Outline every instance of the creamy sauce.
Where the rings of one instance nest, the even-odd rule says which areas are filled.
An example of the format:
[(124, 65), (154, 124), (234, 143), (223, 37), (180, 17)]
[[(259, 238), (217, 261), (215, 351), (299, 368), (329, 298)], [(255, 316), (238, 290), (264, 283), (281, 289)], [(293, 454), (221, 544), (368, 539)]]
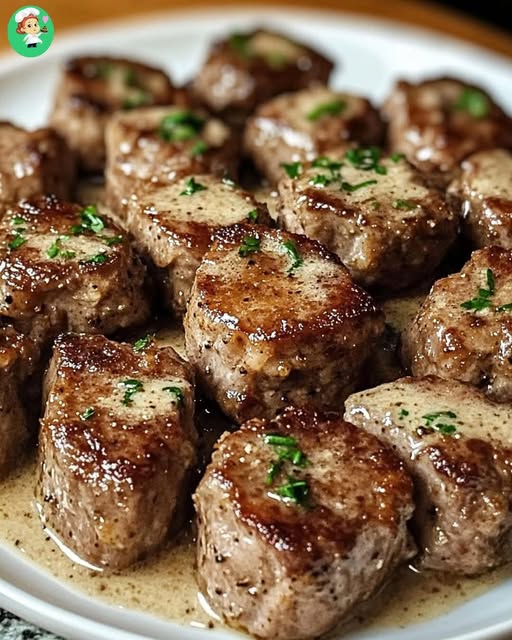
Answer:
[[(178, 539), (143, 563), (118, 573), (108, 575), (94, 571), (74, 562), (63, 553), (41, 525), (34, 503), (34, 491), (36, 479), (36, 463), (33, 455), (20, 468), (0, 484), (0, 543), (15, 550), (69, 586), (113, 606), (138, 610), (187, 625), (206, 629), (221, 626), (202, 606), (195, 579), (195, 551), (193, 525), (188, 526)], [(457, 578), (432, 572), (418, 573), (411, 568), (403, 567), (379, 596), (364, 606), (360, 614), (350, 625), (350, 629), (359, 628), (404, 627), (439, 616), (484, 592), (512, 576), (512, 567), (508, 566), (476, 579)], [(201, 458), (207, 460), (208, 451), (219, 436), (229, 425), (210, 408), (200, 402), (198, 413), (198, 422), (203, 432), (205, 443)], [(172, 345), (180, 354), (184, 354), (183, 332), (177, 329), (169, 329), (158, 333), (159, 343)], [(402, 321), (394, 324), (401, 325), (421, 299), (411, 300), (403, 299), (390, 305), (393, 313)], [(347, 629), (347, 625), (328, 635), (334, 637)]]
[[(24, 556), (72, 587), (112, 605), (139, 610), (196, 627), (210, 628), (220, 624), (210, 618), (201, 605), (198, 595), (194, 572), (194, 543), (190, 529), (181, 536), (178, 543), (163, 550), (143, 564), (116, 574), (105, 575), (93, 572), (69, 560), (42, 528), (33, 504), (35, 474), (35, 462), (31, 460), (0, 485), (0, 541), (7, 546), (13, 547)], [(419, 574), (407, 568), (402, 569), (380, 596), (359, 616), (354, 624), (372, 628), (387, 627), (403, 627), (438, 616), (493, 587), (512, 575), (512, 567), (507, 567), (476, 579), (456, 578), (430, 572)]]

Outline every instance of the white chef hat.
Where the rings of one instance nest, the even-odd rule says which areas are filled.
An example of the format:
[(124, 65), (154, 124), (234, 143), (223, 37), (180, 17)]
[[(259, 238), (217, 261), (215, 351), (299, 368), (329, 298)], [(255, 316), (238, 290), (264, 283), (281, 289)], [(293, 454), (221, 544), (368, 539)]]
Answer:
[(15, 17), (15, 21), (19, 24), (23, 20), (29, 15), (38, 16), (40, 12), (37, 8), (33, 7), (30, 7), (23, 9), (18, 12)]

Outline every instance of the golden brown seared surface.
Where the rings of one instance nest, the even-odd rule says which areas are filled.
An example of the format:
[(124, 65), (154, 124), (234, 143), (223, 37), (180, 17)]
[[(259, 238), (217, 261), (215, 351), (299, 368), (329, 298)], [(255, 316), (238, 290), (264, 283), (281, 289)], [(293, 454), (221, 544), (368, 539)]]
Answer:
[(69, 197), (75, 176), (75, 163), (74, 158), (63, 139), (53, 129), (45, 128), (29, 131), (7, 122), (0, 122), (0, 205), (40, 195), (52, 193), (63, 198)]
[(386, 156), (376, 147), (356, 147), (329, 153), (309, 163), (297, 165), (297, 178), (284, 175), (278, 186), (281, 199), (278, 223), (286, 229), (316, 239), (339, 256), (356, 281), (365, 286), (379, 286), (396, 289), (412, 285), (433, 272), (455, 239), (458, 225), (458, 217), (448, 207), (437, 191), (429, 187), (419, 173), (401, 155)]
[(352, 395), (347, 399), (345, 418), (380, 438), (382, 442), (391, 446), (402, 457), (415, 481), (416, 493), (415, 531), (423, 556), (423, 566), (450, 572), (477, 574), (512, 560), (512, 454), (512, 407), (491, 401), (481, 392), (463, 383), (433, 377), (419, 378), (406, 378)]
[(304, 237), (262, 227), (237, 225), (220, 230), (197, 272), (185, 320), (185, 331), (188, 357), (196, 367), (201, 383), (227, 414), (240, 422), (250, 417), (271, 417), (288, 403), (300, 404), (312, 403), (318, 408), (337, 409), (356, 384), (362, 367), (377, 337), (383, 329), (382, 315), (369, 295), (354, 283), (338, 258), (319, 244)]
[(281, 164), (296, 161), (311, 160), (346, 142), (353, 140), (365, 144), (379, 144), (384, 133), (378, 113), (368, 100), (358, 96), (337, 92), (325, 86), (315, 86), (304, 90), (279, 96), (261, 105), (247, 122), (244, 137), (244, 145), (259, 170), (273, 183), (277, 183), (285, 174)]
[[(352, 612), (354, 605), (368, 598), (390, 575), (398, 563), (411, 556), (406, 523), (413, 513), (412, 483), (397, 458), (375, 438), (339, 418), (328, 418), (316, 412), (289, 407), (282, 415), (271, 421), (252, 419), (237, 432), (224, 435), (217, 444), (212, 461), (194, 496), (198, 517), (198, 571), (200, 587), (215, 611), (229, 623), (258, 637), (295, 640), (316, 637), (327, 631)], [(279, 455), (300, 451), (301, 464), (283, 460), (276, 474), (275, 467)], [(278, 436), (291, 443), (287, 446), (272, 445), (268, 440)], [(302, 482), (302, 489), (292, 491), (292, 498), (284, 487)]]
[(183, 500), (188, 472), (195, 463), (196, 433), (193, 421), (194, 405), (194, 380), (190, 369), (171, 347), (160, 348), (151, 343), (138, 351), (130, 345), (111, 342), (102, 336), (67, 334), (57, 339), (45, 386), (47, 401), (40, 434), (38, 498), (43, 521), (69, 548), (85, 561), (100, 568), (119, 569), (148, 554), (163, 542), (172, 526), (180, 519), (177, 509)]
[(475, 153), (468, 157), (462, 164), (461, 172), (449, 187), (448, 194), (463, 217), (463, 227), (473, 246), (478, 247), (498, 245), (512, 250), (512, 154), (504, 149), (493, 149)]
[(249, 113), (259, 104), (280, 93), (298, 90), (314, 83), (327, 83), (333, 64), (319, 53), (301, 43), (295, 42), (284, 35), (263, 30), (257, 30), (251, 32), (232, 34), (228, 39), (215, 42), (201, 70), (193, 81), (193, 91), (212, 111), (223, 112), (228, 116), (239, 117)]
[(414, 376), (435, 375), (447, 379), (461, 380), (482, 388), (491, 398), (504, 402), (512, 401), (512, 343), (510, 338), (512, 331), (512, 251), (503, 248), (492, 246), (474, 252), (461, 271), (436, 282), (409, 328), (402, 336), (404, 361), (410, 368)]
[(176, 93), (167, 75), (159, 69), (127, 59), (89, 56), (70, 59), (62, 72), (57, 89), (50, 123), (66, 140), (71, 148), (78, 156), (82, 168), (92, 171), (99, 171), (103, 169), (105, 160), (104, 130), (111, 113), (118, 110), (129, 110), (143, 106), (173, 103)]
[(411, 163), (432, 177), (437, 176), (442, 181), (450, 178), (451, 174), (465, 157), (478, 150), (500, 146), (512, 148), (512, 121), (482, 88), (470, 85), (454, 78), (447, 77), (427, 80), (414, 84), (402, 80), (397, 83), (384, 105), (383, 114), (389, 121), (388, 134), (390, 147), (395, 151), (403, 152)]
[(19, 460), (30, 434), (30, 417), (24, 405), (29, 397), (26, 381), (35, 371), (38, 360), (38, 350), (31, 339), (15, 331), (11, 326), (6, 325), (0, 326), (0, 478), (6, 474)]
[(179, 315), (184, 314), (197, 268), (211, 243), (212, 234), (221, 227), (240, 222), (270, 224), (271, 220), (265, 205), (257, 202), (251, 194), (243, 190), (228, 178), (221, 179), (211, 175), (200, 174), (181, 179), (164, 186), (149, 187), (128, 205), (127, 226), (144, 253), (149, 256), (155, 265), (163, 270), (165, 303)]
[(23, 331), (48, 338), (67, 330), (91, 333), (111, 333), (120, 328), (143, 322), (149, 316), (149, 307), (143, 289), (145, 270), (139, 258), (134, 254), (126, 235), (106, 218), (98, 216), (95, 207), (86, 208), (50, 197), (42, 197), (5, 208), (0, 223), (0, 316), (7, 318)]
[(221, 177), (225, 175), (236, 177), (238, 144), (232, 131), (218, 119), (209, 117), (203, 110), (191, 110), (176, 106), (144, 108), (131, 113), (120, 113), (113, 117), (109, 123), (106, 134), (107, 156), (106, 182), (107, 202), (119, 216), (124, 217), (128, 202), (138, 197), (145, 188), (171, 184), (181, 177), (202, 173), (213, 173)]

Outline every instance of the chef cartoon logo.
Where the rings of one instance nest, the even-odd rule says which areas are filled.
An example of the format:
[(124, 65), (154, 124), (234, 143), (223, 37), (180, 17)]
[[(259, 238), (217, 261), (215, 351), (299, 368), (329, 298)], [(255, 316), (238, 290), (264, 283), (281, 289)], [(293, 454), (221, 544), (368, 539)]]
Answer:
[(8, 39), (11, 46), (15, 52), (25, 57), (38, 57), (47, 51), (53, 41), (54, 35), (54, 29), (52, 20), (42, 7), (32, 6), (23, 6), (13, 13), (9, 21), (8, 28)]

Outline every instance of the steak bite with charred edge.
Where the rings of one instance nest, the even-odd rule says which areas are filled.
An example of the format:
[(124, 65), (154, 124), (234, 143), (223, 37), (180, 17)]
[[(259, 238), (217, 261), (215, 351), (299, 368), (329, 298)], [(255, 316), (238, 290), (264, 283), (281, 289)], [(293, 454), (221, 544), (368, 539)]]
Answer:
[(433, 377), (421, 378), (405, 378), (350, 396), (346, 402), (345, 418), (376, 436), (385, 444), (390, 446), (404, 461), (415, 482), (416, 490), (415, 533), (422, 556), (422, 567), (470, 575), (481, 573), (512, 560), (512, 433), (510, 429), (512, 410), (509, 406), (495, 403), (469, 385)]
[(322, 410), (336, 410), (357, 385), (365, 362), (383, 328), (383, 316), (371, 297), (353, 282), (348, 272), (337, 257), (318, 243), (305, 237), (263, 227), (235, 225), (218, 231), (197, 272), (184, 322), (188, 358), (196, 369), (199, 382), (226, 414), (240, 423), (251, 417), (270, 417), (288, 404), (310, 404)]
[(194, 408), (194, 381), (191, 369), (170, 346), (161, 348), (150, 341), (137, 342), (134, 346), (110, 341), (102, 336), (67, 334), (57, 339), (45, 383), (46, 407), (41, 426), (39, 449), (38, 503), (43, 522), (64, 544), (83, 560), (95, 567), (112, 570), (124, 568), (150, 553), (162, 544), (171, 530), (177, 528), (189, 473), (196, 461), (196, 432), (193, 420)]
[(194, 496), (198, 519), (197, 569), (199, 585), (215, 612), (231, 625), (245, 630), (257, 637), (279, 640), (303, 640), (320, 636), (354, 613), (354, 607), (369, 598), (392, 574), (395, 568), (414, 553), (406, 525), (413, 512), (412, 483), (401, 462), (374, 437), (337, 417), (327, 417), (317, 412), (290, 407), (273, 420), (252, 419), (234, 433), (225, 433), (218, 442), (212, 460)]

